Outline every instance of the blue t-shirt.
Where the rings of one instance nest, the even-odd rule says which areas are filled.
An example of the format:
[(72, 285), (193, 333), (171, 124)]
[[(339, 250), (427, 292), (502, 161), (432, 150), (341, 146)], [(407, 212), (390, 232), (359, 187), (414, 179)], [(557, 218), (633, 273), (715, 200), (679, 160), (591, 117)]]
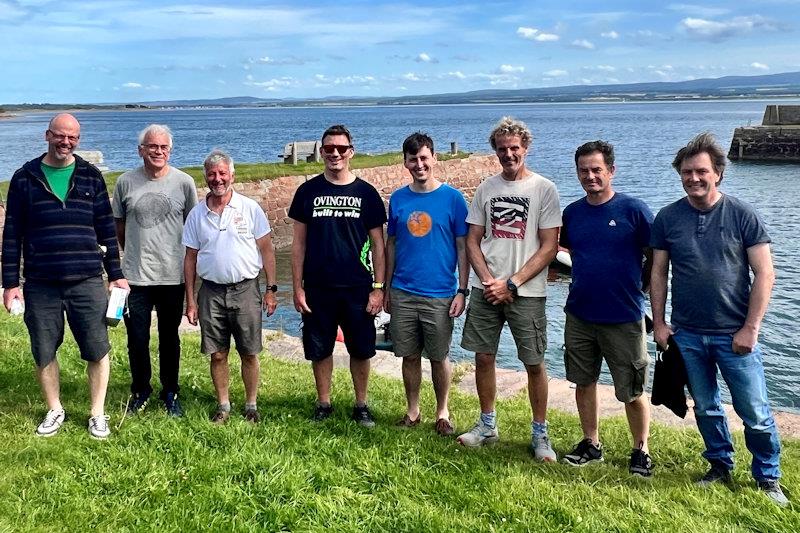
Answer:
[(731, 196), (723, 195), (711, 209), (705, 212), (695, 209), (685, 197), (665, 207), (658, 214), (652, 227), (651, 248), (668, 251), (672, 270), (671, 294), (672, 298), (671, 324), (703, 334), (724, 334), (737, 332), (744, 324), (749, 306), (751, 281), (747, 249), (758, 244), (771, 242), (764, 225), (754, 208)]
[(600, 205), (591, 205), (583, 198), (570, 204), (564, 211), (560, 240), (561, 245), (570, 249), (572, 264), (572, 280), (566, 304), (567, 311), (584, 321), (611, 324), (640, 321), (644, 314), (644, 298), (641, 285), (643, 256), (643, 249), (648, 247), (653, 214), (644, 202), (622, 193), (615, 193), (610, 200)]
[(448, 185), (443, 184), (433, 191), (425, 193), (413, 192), (408, 185), (398, 190), (390, 196), (387, 234), (395, 239), (395, 265), (392, 281), (392, 287), (423, 296), (439, 298), (452, 297), (457, 291), (456, 267), (457, 263), (456, 238), (465, 236), (469, 230), (466, 221), (468, 206), (462, 194)]

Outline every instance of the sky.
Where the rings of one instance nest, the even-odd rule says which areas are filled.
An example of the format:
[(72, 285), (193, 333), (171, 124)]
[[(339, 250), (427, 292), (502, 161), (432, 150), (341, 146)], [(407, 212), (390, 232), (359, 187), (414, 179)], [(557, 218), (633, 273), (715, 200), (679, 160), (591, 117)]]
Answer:
[(445, 2), (430, 0), (415, 3), (353, 0), (296, 2), (176, 0), (153, 2), (90, 0), (0, 0), (0, 103), (114, 103), (241, 96), (269, 98), (308, 98), (332, 96), (391, 96), (570, 85), (686, 80), (731, 75), (757, 75), (800, 70), (800, 0), (774, 0), (689, 3), (616, 0), (596, 1), (481, 1)]

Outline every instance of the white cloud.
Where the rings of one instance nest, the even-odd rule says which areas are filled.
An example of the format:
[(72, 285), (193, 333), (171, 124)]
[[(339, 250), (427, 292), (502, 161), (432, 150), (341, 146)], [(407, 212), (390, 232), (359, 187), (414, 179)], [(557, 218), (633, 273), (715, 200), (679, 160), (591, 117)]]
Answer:
[(505, 74), (511, 74), (520, 73), (524, 72), (525, 68), (524, 66), (515, 66), (507, 64), (503, 64), (498, 69), (500, 73)]
[(420, 81), (421, 79), (418, 75), (412, 72), (408, 72), (401, 77), (404, 79), (410, 81)]
[(543, 32), (535, 28), (525, 27), (518, 27), (516, 34), (527, 40), (532, 40), (540, 42), (550, 42), (559, 40), (559, 36), (555, 34)]
[(725, 39), (752, 33), (754, 30), (765, 31), (778, 31), (780, 26), (776, 23), (759, 15), (744, 17), (737, 17), (724, 21), (716, 21), (698, 18), (687, 17), (682, 20), (680, 24), (680, 28), (689, 35), (698, 39), (713, 41), (720, 41)]
[(252, 77), (248, 76), (248, 81), (244, 82), (244, 85), (262, 88), (268, 91), (276, 91), (298, 85), (298, 81), (294, 78), (288, 77), (274, 78), (264, 81), (252, 81)]
[(671, 4), (666, 7), (670, 10), (690, 14), (701, 17), (714, 17), (724, 15), (730, 12), (730, 10), (726, 8), (720, 8), (703, 6), (692, 4), (677, 3), (675, 4)]
[(429, 55), (428, 53), (422, 52), (415, 59), (416, 62), (434, 63), (438, 63), (438, 60), (437, 60)]
[(595, 48), (595, 45), (591, 42), (585, 39), (577, 39), (572, 42), (571, 45), (576, 48), (591, 50)]
[(554, 69), (545, 72), (544, 75), (550, 77), (563, 77), (569, 75), (568, 71), (561, 69)]
[(123, 84), (122, 83), (122, 87), (132, 89), (137, 88), (141, 88), (144, 86), (140, 83), (136, 82), (128, 82)]
[(461, 71), (452, 71), (454, 72), (449, 72), (448, 71), (447, 76), (462, 80), (467, 78), (466, 77)]
[(582, 67), (582, 70), (589, 71), (613, 72), (617, 71), (616, 67), (609, 65), (597, 65), (595, 66), (588, 66)]
[(763, 63), (758, 62), (754, 62), (750, 64), (750, 67), (760, 70), (769, 70), (769, 66)]
[(601, 36), (602, 37), (610, 39), (618, 39), (619, 35), (616, 31), (612, 30), (608, 32), (604, 32), (600, 34)]

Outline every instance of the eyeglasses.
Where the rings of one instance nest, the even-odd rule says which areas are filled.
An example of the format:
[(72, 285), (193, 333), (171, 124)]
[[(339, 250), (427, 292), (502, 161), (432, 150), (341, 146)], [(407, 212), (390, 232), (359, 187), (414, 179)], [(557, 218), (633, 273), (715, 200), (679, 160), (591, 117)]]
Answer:
[(336, 151), (341, 155), (343, 155), (354, 146), (350, 145), (338, 145), (329, 144), (321, 146), (323, 152), (327, 154), (332, 154)]
[(67, 140), (73, 144), (78, 142), (80, 138), (80, 135), (75, 136), (63, 134), (58, 134), (48, 129), (47, 132), (51, 137), (57, 141)]
[(169, 153), (171, 150), (171, 146), (167, 145), (149, 144), (144, 145), (139, 145), (145, 148), (148, 152), (155, 153), (159, 151), (163, 153)]

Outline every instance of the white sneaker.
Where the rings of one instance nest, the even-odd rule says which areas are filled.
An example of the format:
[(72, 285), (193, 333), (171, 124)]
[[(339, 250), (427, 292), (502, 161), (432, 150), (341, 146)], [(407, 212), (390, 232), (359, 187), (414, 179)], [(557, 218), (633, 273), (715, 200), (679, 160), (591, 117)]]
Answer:
[(499, 439), (499, 433), (496, 427), (493, 428), (486, 425), (479, 419), (472, 429), (467, 432), (460, 435), (457, 439), (458, 442), (464, 446), (471, 447), (478, 447), (482, 445), (496, 443)]
[(535, 459), (544, 462), (557, 462), (557, 456), (551, 445), (548, 435), (544, 433), (542, 434), (533, 435), (530, 447)]
[(108, 423), (110, 416), (108, 415), (97, 415), (99, 416), (89, 417), (88, 430), (91, 436), (96, 439), (106, 439), (110, 434), (110, 429)]
[(44, 419), (37, 428), (36, 433), (38, 436), (47, 437), (54, 436), (58, 431), (62, 425), (65, 419), (65, 413), (64, 409), (50, 409), (47, 413)]

